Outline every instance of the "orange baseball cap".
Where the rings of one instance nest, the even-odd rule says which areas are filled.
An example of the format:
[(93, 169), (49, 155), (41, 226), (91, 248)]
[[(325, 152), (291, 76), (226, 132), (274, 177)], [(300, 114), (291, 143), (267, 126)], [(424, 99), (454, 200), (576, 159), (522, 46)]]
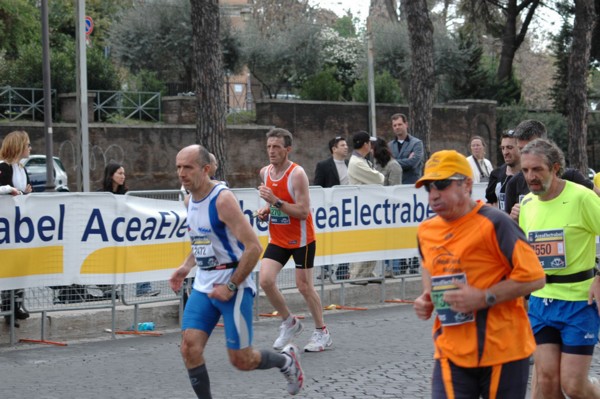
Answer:
[(454, 150), (442, 150), (433, 154), (426, 163), (424, 173), (422, 177), (415, 184), (416, 188), (420, 188), (426, 181), (442, 180), (447, 179), (456, 174), (464, 175), (472, 179), (473, 175), (472, 170), (465, 156)]

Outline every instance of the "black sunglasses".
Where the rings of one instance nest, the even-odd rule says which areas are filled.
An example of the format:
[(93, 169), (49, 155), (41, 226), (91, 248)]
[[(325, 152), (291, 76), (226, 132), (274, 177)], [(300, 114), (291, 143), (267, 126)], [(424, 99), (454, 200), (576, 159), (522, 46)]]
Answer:
[(515, 131), (513, 130), (508, 130), (502, 134), (502, 137), (512, 138), (515, 137)]
[(428, 182), (424, 184), (425, 190), (429, 193), (431, 189), (431, 186), (435, 187), (437, 191), (442, 191), (449, 187), (452, 183), (454, 181), (459, 181), (466, 180), (463, 178), (447, 178), (449, 179), (437, 180)]

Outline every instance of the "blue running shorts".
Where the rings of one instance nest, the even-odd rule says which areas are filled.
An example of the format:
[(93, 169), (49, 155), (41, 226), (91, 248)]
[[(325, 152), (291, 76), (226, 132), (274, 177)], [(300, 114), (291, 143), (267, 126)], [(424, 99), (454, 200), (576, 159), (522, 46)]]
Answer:
[(253, 335), (252, 321), (253, 309), (253, 300), (254, 296), (250, 287), (237, 291), (233, 297), (227, 302), (222, 302), (216, 299), (209, 298), (208, 294), (193, 290), (186, 304), (183, 316), (182, 325), (182, 331), (190, 328), (203, 331), (210, 336), (214, 328), (222, 315), (224, 320), (226, 343), (227, 349), (238, 350), (251, 346)]
[[(588, 305), (587, 301), (568, 301), (531, 296), (529, 300), (529, 317), (533, 332), (536, 337), (536, 344), (553, 343), (563, 346), (562, 351), (568, 353), (577, 353), (580, 351), (569, 347), (595, 346), (598, 341), (598, 334), (600, 327), (600, 316), (598, 315), (597, 304)], [(557, 330), (557, 334), (550, 334), (551, 330)]]

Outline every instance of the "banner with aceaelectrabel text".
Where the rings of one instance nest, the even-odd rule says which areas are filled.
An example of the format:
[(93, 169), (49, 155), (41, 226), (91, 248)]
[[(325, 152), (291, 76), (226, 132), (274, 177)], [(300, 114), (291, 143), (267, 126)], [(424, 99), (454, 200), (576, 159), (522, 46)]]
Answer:
[[(184, 202), (129, 196), (116, 196), (109, 193), (36, 193), (23, 196), (0, 196), (0, 289), (77, 284), (120, 284), (167, 280), (175, 268), (179, 266), (190, 251)], [(419, 223), (433, 214), (427, 203), (427, 194), (424, 189), (417, 190), (411, 185), (385, 187), (379, 186), (341, 186), (325, 189), (318, 187), (310, 187), (312, 214), (317, 236), (315, 265), (322, 265), (361, 261), (417, 257), (416, 232)], [(268, 225), (252, 217), (253, 211), (265, 205), (254, 189), (233, 189), (243, 211), (259, 237), (264, 248), (268, 242)], [(472, 198), (484, 199), (485, 184), (475, 184)], [(294, 267), (289, 261), (286, 267)]]

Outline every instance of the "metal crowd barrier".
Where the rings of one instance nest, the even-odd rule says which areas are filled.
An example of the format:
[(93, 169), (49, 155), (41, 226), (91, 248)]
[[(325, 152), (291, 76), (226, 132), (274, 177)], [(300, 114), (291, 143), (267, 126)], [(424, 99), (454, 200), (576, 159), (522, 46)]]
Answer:
[[(407, 299), (406, 290), (406, 280), (413, 278), (421, 278), (420, 265), (417, 257), (400, 259), (400, 269), (396, 271), (387, 272), (385, 261), (376, 261), (373, 277), (360, 277), (350, 278), (350, 271), (352, 263), (348, 264), (348, 273), (347, 278), (342, 279), (338, 279), (336, 273), (337, 269), (341, 265), (328, 265), (330, 270), (327, 274), (325, 271), (325, 266), (315, 266), (313, 274), (313, 284), (319, 291), (322, 304), (325, 296), (325, 287), (329, 285), (339, 285), (340, 295), (340, 305), (346, 306), (346, 289), (347, 285), (365, 285), (369, 283), (377, 282), (381, 284), (381, 302), (385, 302), (386, 292), (385, 280), (401, 280), (399, 298), (403, 300)], [(277, 281), (277, 287), (282, 291), (296, 289), (295, 276), (295, 268), (285, 268), (278, 274)], [(258, 276), (257, 278), (257, 287), (258, 285)]]
[[(133, 307), (132, 330), (137, 331), (138, 322), (139, 306), (143, 304), (174, 301), (181, 301), (182, 293), (175, 293), (171, 290), (167, 281), (150, 281), (152, 291), (160, 291), (155, 296), (136, 295), (136, 284), (108, 285), (80, 285), (37, 287), (25, 289), (24, 308), (31, 313), (41, 313), (40, 332), (40, 341), (46, 341), (46, 326), (47, 314), (52, 312), (90, 310), (97, 309), (111, 309), (111, 337), (115, 340), (117, 331), (116, 320), (116, 310), (119, 305)], [(156, 190), (154, 191), (130, 191), (125, 195), (156, 199), (182, 201), (185, 195), (179, 190)], [(11, 337), (14, 337), (14, 326), (10, 324)], [(12, 312), (4, 312), (0, 315), (10, 315)], [(11, 344), (14, 344), (14, 338), (11, 338)]]
[(114, 331), (116, 331), (116, 308), (118, 300), (118, 294), (115, 286), (79, 285), (72, 285), (68, 286), (36, 287), (25, 289), (25, 294), (23, 307), (30, 313), (40, 313), (40, 341), (46, 341), (46, 330), (47, 314), (52, 312), (67, 311), (101, 309), (111, 309), (111, 329), (114, 337)]
[(14, 328), (15, 317), (14, 315), (15, 299), (14, 290), (10, 290), (9, 303), (9, 309), (2, 311), (0, 307), (0, 316), (5, 316), (10, 324), (9, 332), (10, 340), (10, 344), (13, 345), (16, 343), (16, 336)]

